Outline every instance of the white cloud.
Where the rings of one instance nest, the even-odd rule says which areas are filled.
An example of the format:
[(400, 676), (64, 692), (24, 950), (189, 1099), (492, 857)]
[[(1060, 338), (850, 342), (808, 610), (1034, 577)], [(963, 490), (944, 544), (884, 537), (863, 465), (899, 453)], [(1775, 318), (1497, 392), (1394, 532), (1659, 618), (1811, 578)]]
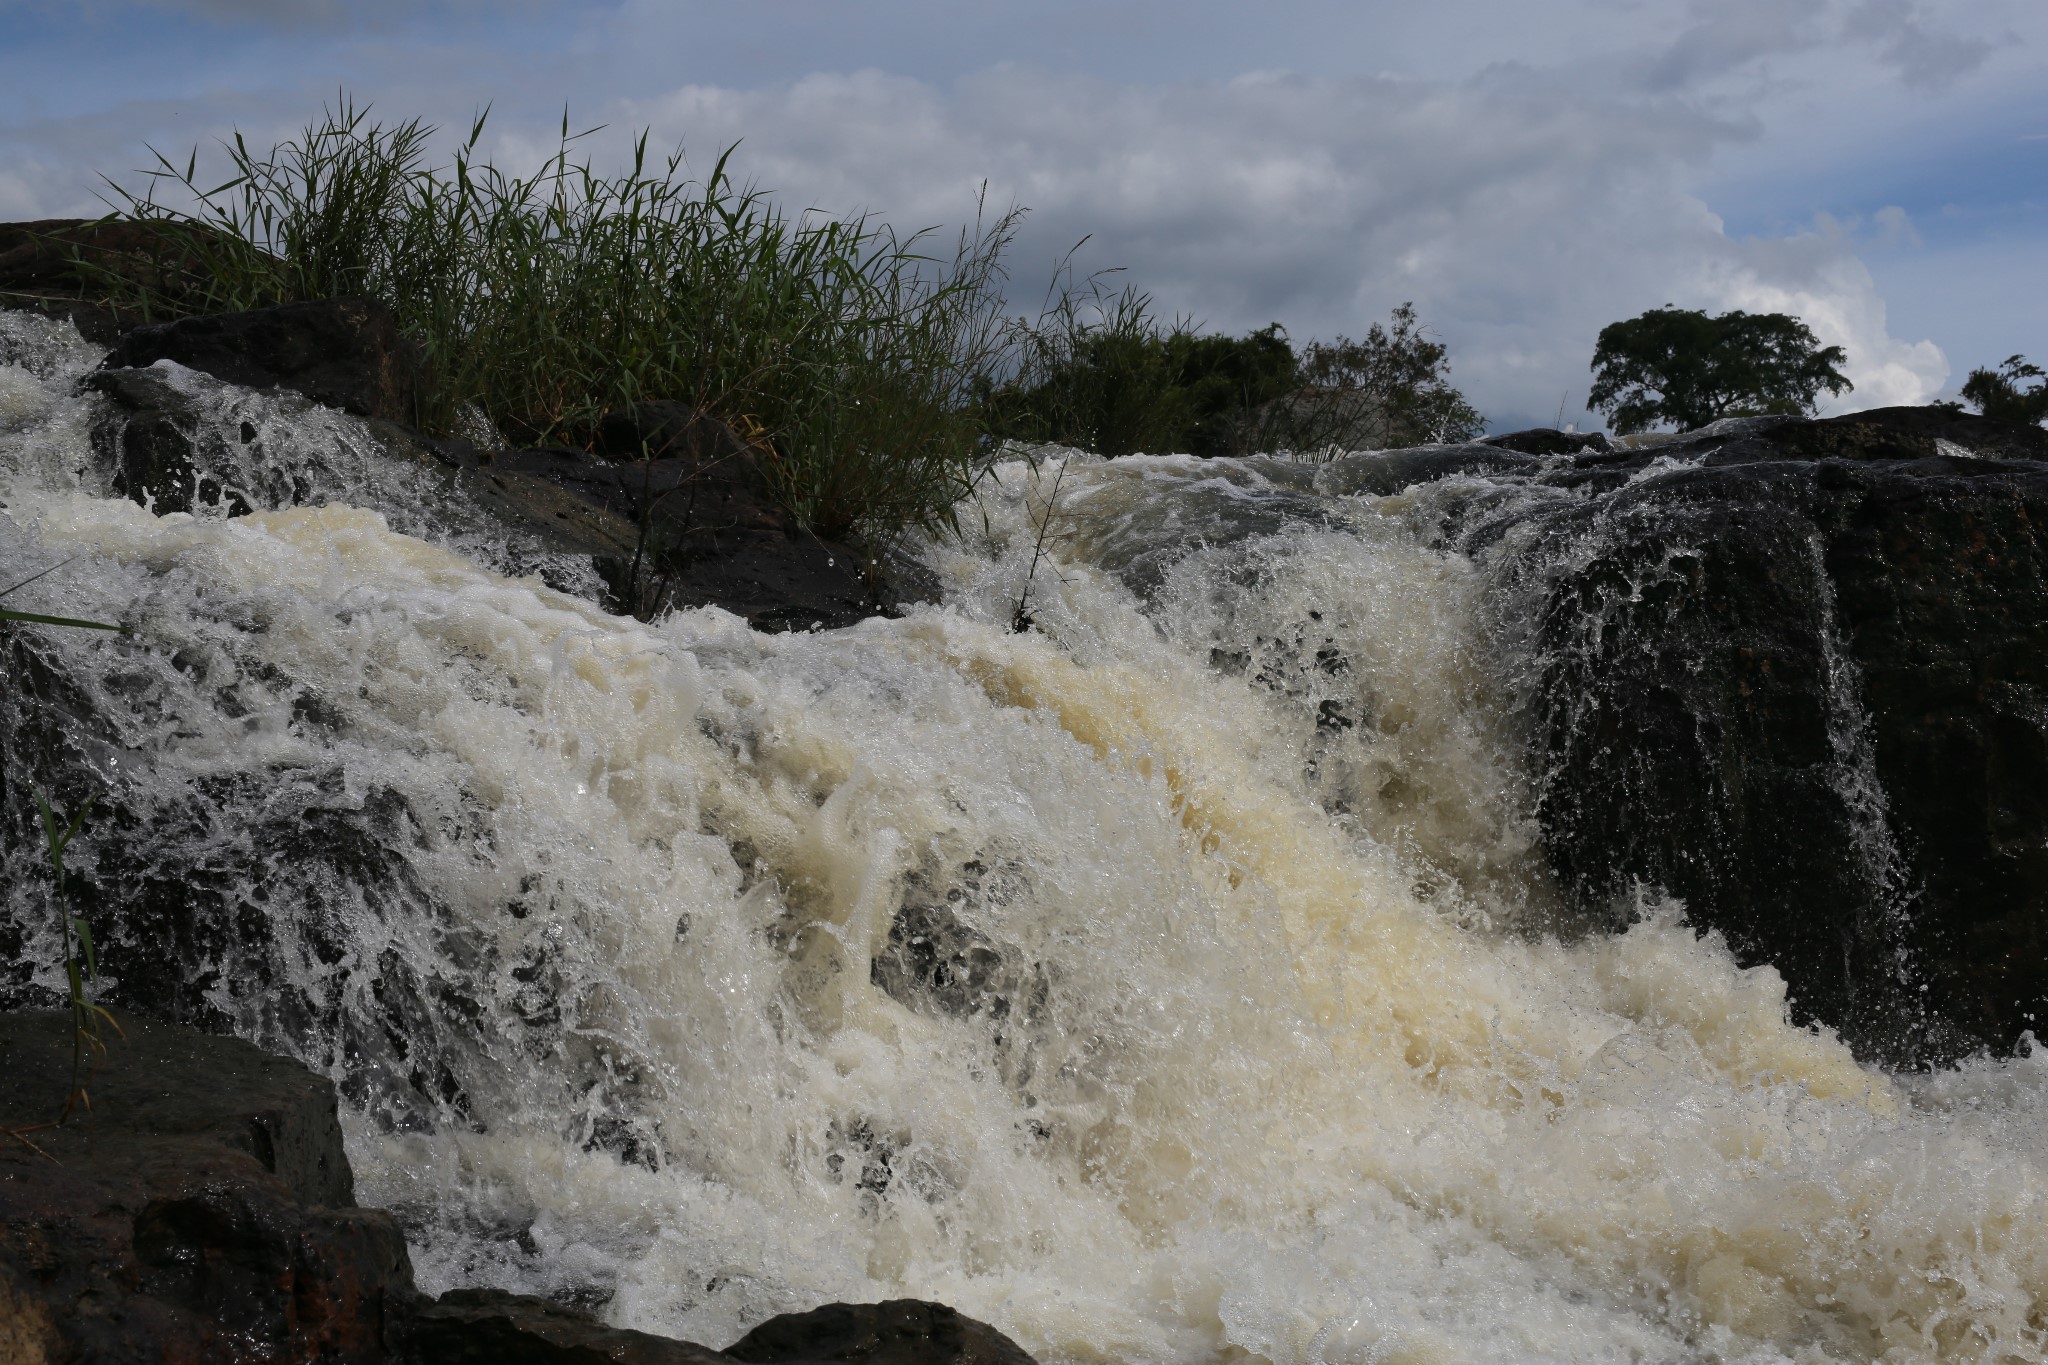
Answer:
[(1867, 267), (1854, 255), (1841, 231), (1828, 227), (1792, 238), (1736, 244), (1725, 258), (1708, 263), (1694, 289), (1712, 308), (1787, 313), (1802, 318), (1824, 345), (1842, 345), (1848, 356), (1842, 370), (1855, 386), (1852, 392), (1824, 405), (1823, 411), (1847, 412), (1883, 406), (1924, 404), (1941, 392), (1952, 369), (1942, 350), (1930, 341), (1907, 342), (1890, 336), (1885, 305)]

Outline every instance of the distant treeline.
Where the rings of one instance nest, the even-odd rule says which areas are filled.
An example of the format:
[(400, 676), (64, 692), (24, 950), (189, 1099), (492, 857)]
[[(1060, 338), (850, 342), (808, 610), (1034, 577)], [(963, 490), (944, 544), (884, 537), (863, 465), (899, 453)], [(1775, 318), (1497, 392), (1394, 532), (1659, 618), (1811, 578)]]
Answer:
[(1215, 456), (1277, 451), (1315, 452), (1333, 448), (1367, 449), (1469, 439), (1484, 429), (1483, 419), (1450, 383), (1446, 347), (1426, 334), (1411, 303), (1395, 308), (1389, 326), (1374, 322), (1360, 340), (1312, 341), (1298, 353), (1278, 322), (1241, 336), (1203, 334), (1183, 319), (1164, 325), (1151, 313), (1149, 297), (1130, 289), (1114, 296), (1069, 290), (1035, 322), (1020, 327), (1017, 370), (1001, 385), (985, 379), (976, 393), (984, 426), (995, 437), (1073, 445), (1108, 455), (1178, 452)]

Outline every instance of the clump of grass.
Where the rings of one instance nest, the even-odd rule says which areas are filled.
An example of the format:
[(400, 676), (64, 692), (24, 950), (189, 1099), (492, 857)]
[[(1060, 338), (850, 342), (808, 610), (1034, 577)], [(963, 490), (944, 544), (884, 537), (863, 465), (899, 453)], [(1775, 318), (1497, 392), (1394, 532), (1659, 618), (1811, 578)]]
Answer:
[(902, 236), (873, 218), (786, 212), (760, 190), (732, 180), (729, 149), (701, 181), (688, 177), (681, 153), (651, 160), (643, 132), (623, 173), (601, 174), (585, 150), (596, 129), (572, 133), (565, 116), (556, 153), (527, 175), (504, 171), (478, 155), (487, 115), (478, 117), (445, 167), (428, 161), (434, 129), (415, 120), (385, 126), (345, 98), (296, 138), (259, 152), (238, 135), (225, 147), (234, 174), (215, 186), (201, 181), (196, 150), (181, 166), (158, 153), (139, 191), (112, 185), (122, 215), (154, 222), (172, 236), (181, 268), (151, 272), (144, 284), (110, 279), (155, 315), (182, 316), (361, 293), (387, 302), (423, 353), (428, 377), (416, 421), (434, 434), (454, 434), (472, 405), (515, 441), (586, 443), (604, 414), (652, 398), (685, 401), (723, 418), (753, 441), (772, 489), (819, 535), (946, 524), (979, 468), (973, 379), (1003, 366), (1002, 258), (1020, 214), (981, 215), (945, 257), (934, 256), (931, 230)]
[(97, 957), (88, 921), (72, 912), (68, 896), (64, 854), (83, 827), (94, 801), (90, 798), (67, 819), (39, 791), (35, 794), (53, 877), (52, 901), (60, 922), (60, 939), (72, 1026), (73, 1051), (71, 1084), (58, 1123), (64, 1122), (77, 1107), (91, 1108), (85, 1082), (87, 1061), (103, 1058), (107, 1052), (102, 1022), (119, 1034), (119, 1023), (90, 997), (98, 982)]
[[(53, 878), (52, 902), (59, 921), (61, 948), (73, 1034), (72, 1081), (56, 1124), (62, 1124), (78, 1106), (90, 1107), (85, 1081), (87, 1060), (103, 1058), (107, 1052), (101, 1022), (120, 1032), (118, 1021), (90, 998), (98, 983), (97, 956), (88, 921), (72, 912), (69, 902), (64, 854), (81, 830), (93, 804), (91, 797), (68, 819), (38, 790), (35, 798)], [(118, 624), (0, 608), (0, 621), (128, 633), (128, 627)], [(65, 566), (67, 559), (0, 590), (2, 598)], [(34, 1128), (7, 1132), (33, 1148), (24, 1134)]]
[(930, 229), (902, 236), (877, 219), (786, 212), (758, 188), (732, 180), (730, 147), (703, 179), (690, 178), (680, 153), (651, 159), (643, 132), (620, 174), (601, 174), (586, 150), (596, 129), (573, 133), (565, 115), (555, 152), (527, 174), (504, 171), (478, 153), (488, 114), (477, 117), (445, 166), (429, 160), (435, 130), (417, 120), (382, 125), (345, 97), (296, 138), (259, 151), (237, 134), (225, 148), (233, 174), (214, 186), (201, 181), (196, 150), (181, 165), (158, 153), (137, 191), (109, 182), (122, 215), (152, 223), (163, 249), (147, 270), (78, 262), (145, 316), (181, 316), (348, 295), (373, 295), (390, 305), (427, 364), (416, 424), (437, 435), (465, 434), (472, 413), (515, 442), (590, 445), (604, 415), (646, 400), (679, 400), (723, 419), (749, 442), (770, 489), (814, 532), (831, 538), (953, 526), (954, 508), (984, 468), (990, 438), (1063, 442), (1110, 455), (1183, 450), (1208, 455), (1461, 439), (1484, 426), (1447, 380), (1448, 361), (1405, 305), (1359, 342), (1314, 343), (1299, 356), (1278, 323), (1240, 337), (1203, 334), (1189, 319), (1160, 320), (1147, 293), (1071, 277), (1071, 252), (1036, 319), (1007, 316), (1003, 261), (1022, 212), (978, 213), (945, 254)]

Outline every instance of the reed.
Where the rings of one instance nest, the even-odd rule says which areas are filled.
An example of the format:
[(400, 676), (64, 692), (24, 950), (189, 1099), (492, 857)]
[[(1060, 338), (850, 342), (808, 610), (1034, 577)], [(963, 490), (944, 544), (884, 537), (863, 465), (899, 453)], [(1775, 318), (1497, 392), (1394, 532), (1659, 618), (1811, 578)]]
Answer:
[[(107, 1049), (101, 1026), (103, 1022), (120, 1034), (120, 1024), (91, 998), (98, 983), (97, 956), (89, 922), (73, 912), (69, 901), (64, 854), (83, 827), (94, 801), (90, 797), (68, 818), (38, 790), (35, 799), (53, 879), (52, 901), (59, 923), (59, 939), (73, 1033), (72, 1078), (63, 1107), (55, 1124), (7, 1130), (7, 1134), (40, 1152), (25, 1134), (38, 1128), (64, 1123), (76, 1107), (91, 1107), (86, 1082), (87, 1064), (105, 1057)], [(0, 621), (128, 633), (126, 625), (0, 608)], [(0, 590), (1, 599), (72, 562), (67, 559)]]
[(166, 268), (106, 283), (152, 315), (179, 316), (358, 293), (383, 299), (425, 355), (427, 377), (418, 424), (436, 434), (457, 434), (472, 409), (515, 441), (578, 443), (604, 413), (650, 398), (689, 401), (752, 437), (773, 490), (819, 535), (946, 524), (981, 466), (972, 388), (1015, 340), (1002, 315), (1002, 259), (1020, 213), (983, 214), (940, 256), (932, 229), (903, 236), (875, 218), (786, 212), (758, 188), (733, 181), (730, 147), (702, 180), (689, 177), (681, 152), (650, 159), (647, 133), (636, 138), (627, 170), (604, 175), (586, 151), (597, 128), (573, 133), (565, 116), (555, 153), (528, 174), (509, 173), (480, 157), (486, 111), (443, 167), (426, 156), (436, 130), (416, 120), (386, 125), (344, 97), (297, 138), (257, 151), (239, 133), (225, 149), (233, 174), (215, 186), (203, 182), (196, 151), (180, 165), (158, 153), (136, 190), (109, 181), (119, 214), (160, 223), (174, 245)]

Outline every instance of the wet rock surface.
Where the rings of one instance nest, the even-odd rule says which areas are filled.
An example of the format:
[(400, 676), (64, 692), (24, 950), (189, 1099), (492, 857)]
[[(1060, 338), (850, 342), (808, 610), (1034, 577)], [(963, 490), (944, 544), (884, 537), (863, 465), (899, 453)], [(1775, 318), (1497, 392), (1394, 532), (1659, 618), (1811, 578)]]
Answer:
[[(485, 513), (511, 536), (548, 552), (587, 556), (609, 588), (609, 606), (649, 618), (666, 610), (718, 605), (767, 631), (842, 627), (888, 608), (887, 593), (857, 548), (810, 535), (774, 497), (756, 464), (755, 451), (721, 423), (679, 405), (648, 403), (607, 419), (593, 436), (595, 451), (559, 446), (490, 451), (460, 441), (432, 439), (388, 417), (370, 417), (367, 434), (392, 461), (438, 471), (433, 498)], [(222, 456), (238, 441), (254, 440), (253, 428), (223, 431), (179, 371), (158, 365), (116, 367), (118, 352), (84, 384), (109, 400), (94, 426), (95, 447), (110, 469), (113, 489), (162, 513), (220, 503), (231, 516), (252, 510), (247, 496), (260, 493), (276, 506), (318, 500), (318, 492), (282, 467), (227, 482), (219, 470), (246, 461)], [(337, 387), (374, 388), (361, 376)]]
[(1912, 407), (1818, 421), (1772, 418), (1727, 423), (1647, 448), (1552, 456), (1540, 468), (1497, 472), (1445, 506), (1444, 538), (1487, 559), (1500, 575), (1503, 625), (1533, 661), (1522, 683), (1542, 781), (1542, 823), (1549, 859), (1591, 923), (1624, 919), (1634, 886), (1660, 886), (1684, 901), (1694, 925), (1721, 931), (1745, 963), (1772, 962), (1787, 979), (1797, 1015), (1836, 1026), (1864, 1055), (1904, 1064), (1946, 1061), (1980, 1047), (2007, 1050), (2048, 1012), (2048, 431), (1936, 409)]
[(916, 1300), (896, 1300), (875, 1304), (831, 1304), (809, 1312), (783, 1315), (759, 1326), (725, 1350), (728, 1357), (754, 1365), (809, 1365), (813, 1362), (844, 1362), (868, 1365), (1028, 1365), (1032, 1358), (996, 1329), (945, 1306)]
[(536, 1299), (489, 1289), (453, 1290), (436, 1300), (423, 1303), (401, 1328), (398, 1359), (423, 1365), (714, 1365), (731, 1360), (729, 1356), (698, 1345), (631, 1330), (606, 1327), (582, 1311)]
[[(864, 571), (865, 561), (853, 547), (814, 537), (770, 494), (751, 451), (711, 418), (693, 417), (675, 427), (690, 437), (647, 441), (641, 448), (683, 452), (617, 461), (562, 446), (489, 453), (478, 457), (478, 477), (510, 498), (567, 498), (602, 515), (614, 539), (592, 551), (619, 607), (645, 617), (669, 609), (716, 605), (744, 617), (758, 630), (837, 628), (874, 614), (883, 606)], [(611, 449), (632, 448), (625, 437)]]
[(89, 341), (107, 346), (147, 320), (131, 306), (115, 301), (112, 286), (119, 278), (152, 284), (194, 269), (199, 264), (195, 244), (207, 242), (211, 234), (204, 228), (124, 220), (53, 219), (0, 224), (0, 307), (25, 309), (70, 320)]
[(1577, 454), (1584, 451), (1606, 453), (1613, 447), (1604, 433), (1582, 433), (1557, 429), (1533, 428), (1481, 438), (1475, 444), (1535, 455)]
[(258, 310), (193, 317), (131, 329), (116, 342), (103, 363), (106, 369), (139, 369), (167, 360), (253, 390), (284, 387), (358, 416), (406, 422), (415, 420), (421, 363), (413, 345), (401, 336), (395, 315), (384, 305), (366, 297), (288, 303)]
[(121, 1013), (122, 1038), (109, 1031), (108, 1055), (88, 1079), (92, 1110), (54, 1128), (70, 1084), (71, 1039), (68, 1012), (0, 1015), (0, 1123), (13, 1132), (0, 1140), (0, 1351), (11, 1362), (145, 1362), (383, 1361), (389, 1324), (411, 1287), (404, 1239), (388, 1215), (355, 1208), (330, 1083), (236, 1039), (210, 1037)]
[(69, 1012), (41, 1011), (0, 1015), (0, 1193), (0, 1359), (23, 1365), (266, 1365), (270, 1362), (418, 1365), (711, 1365), (715, 1362), (863, 1361), (883, 1365), (1028, 1365), (1030, 1357), (994, 1329), (935, 1303), (835, 1304), (763, 1323), (728, 1352), (602, 1324), (578, 1309), (487, 1289), (454, 1290), (435, 1300), (416, 1293), (403, 1235), (387, 1213), (353, 1207), (353, 1184), (337, 1123), (335, 1087), (297, 1064), (233, 1038), (212, 1036), (122, 1011), (104, 1057), (86, 1077), (92, 1108), (57, 1126), (72, 1079)]

